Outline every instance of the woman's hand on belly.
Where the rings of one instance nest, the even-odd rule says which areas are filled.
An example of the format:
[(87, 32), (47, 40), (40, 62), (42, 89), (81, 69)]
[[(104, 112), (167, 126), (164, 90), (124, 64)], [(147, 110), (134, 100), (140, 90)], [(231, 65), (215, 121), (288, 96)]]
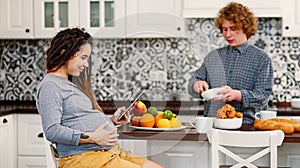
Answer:
[(109, 125), (109, 124), (107, 121), (105, 124), (101, 125), (93, 132), (88, 132), (84, 133), (86, 134), (90, 137), (86, 140), (90, 142), (90, 143), (94, 143), (103, 146), (110, 146), (114, 145), (117, 141), (119, 135), (117, 133), (117, 128), (112, 128), (114, 129), (108, 130), (103, 129)]

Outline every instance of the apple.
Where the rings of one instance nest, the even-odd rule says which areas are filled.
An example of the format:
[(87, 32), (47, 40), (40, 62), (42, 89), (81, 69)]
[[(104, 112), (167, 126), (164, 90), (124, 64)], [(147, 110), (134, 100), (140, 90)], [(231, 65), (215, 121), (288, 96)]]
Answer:
[(141, 101), (139, 101), (141, 100), (137, 101), (134, 105), (133, 111), (134, 115), (139, 116), (140, 116), (147, 112), (147, 108), (145, 104)]
[(133, 116), (131, 120), (131, 125), (134, 126), (140, 126), (140, 120), (141, 116)]

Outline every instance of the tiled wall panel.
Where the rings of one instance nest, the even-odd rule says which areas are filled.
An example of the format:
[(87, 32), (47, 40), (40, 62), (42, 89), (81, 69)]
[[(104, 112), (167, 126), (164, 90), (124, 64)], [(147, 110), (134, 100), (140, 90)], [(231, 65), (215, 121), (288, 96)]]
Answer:
[[(169, 38), (155, 39), (111, 39), (103, 40), (95, 39), (92, 53), (93, 61), (93, 86), (97, 99), (102, 100), (129, 100), (139, 89), (143, 89), (147, 91), (144, 99), (153, 100), (192, 100), (187, 91), (187, 84), (192, 72), (200, 66), (206, 54), (211, 50), (226, 45), (225, 40), (214, 26), (213, 19), (186, 19), (186, 29), (188, 38), (184, 39)], [(37, 85), (41, 80), (45, 74), (44, 62), (45, 58), (45, 52), (49, 45), (50, 40), (0, 40), (0, 100), (34, 100)], [(281, 37), (281, 18), (259, 18), (259, 28), (257, 34), (250, 39), (250, 43), (254, 44), (266, 51), (273, 60), (274, 72), (274, 83), (272, 100), (280, 102), (290, 101), (291, 97), (300, 97), (300, 81), (296, 81), (295, 72), (300, 70), (300, 38), (287, 38)], [(150, 71), (159, 70), (166, 74), (166, 79), (159, 81), (152, 79)]]

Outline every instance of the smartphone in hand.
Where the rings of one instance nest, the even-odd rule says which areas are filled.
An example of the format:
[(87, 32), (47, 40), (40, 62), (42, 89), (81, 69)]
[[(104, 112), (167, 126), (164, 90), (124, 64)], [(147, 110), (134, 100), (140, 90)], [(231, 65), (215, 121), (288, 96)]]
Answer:
[(126, 109), (123, 113), (120, 113), (122, 114), (118, 117), (117, 121), (118, 119), (118, 121), (122, 119), (123, 116), (127, 113), (128, 113), (128, 112), (140, 98), (144, 93), (146, 91), (141, 90), (143, 91), (141, 91), (137, 94), (135, 96), (133, 101)]

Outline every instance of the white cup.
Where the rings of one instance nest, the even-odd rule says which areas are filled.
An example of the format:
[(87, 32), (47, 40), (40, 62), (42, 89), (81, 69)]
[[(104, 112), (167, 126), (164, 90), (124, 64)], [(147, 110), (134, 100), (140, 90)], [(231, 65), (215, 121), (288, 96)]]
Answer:
[[(207, 131), (212, 129), (213, 128), (213, 124), (214, 118), (212, 117), (206, 117), (200, 116), (190, 120), (190, 125), (194, 127), (195, 129), (196, 127), (196, 132), (201, 133), (207, 133)], [(196, 124), (193, 124), (194, 123)]]
[(257, 112), (255, 114), (255, 118), (260, 119), (266, 120), (269, 119), (276, 118), (277, 114), (277, 112), (275, 111), (271, 111), (265, 110), (267, 111), (263, 111)]

